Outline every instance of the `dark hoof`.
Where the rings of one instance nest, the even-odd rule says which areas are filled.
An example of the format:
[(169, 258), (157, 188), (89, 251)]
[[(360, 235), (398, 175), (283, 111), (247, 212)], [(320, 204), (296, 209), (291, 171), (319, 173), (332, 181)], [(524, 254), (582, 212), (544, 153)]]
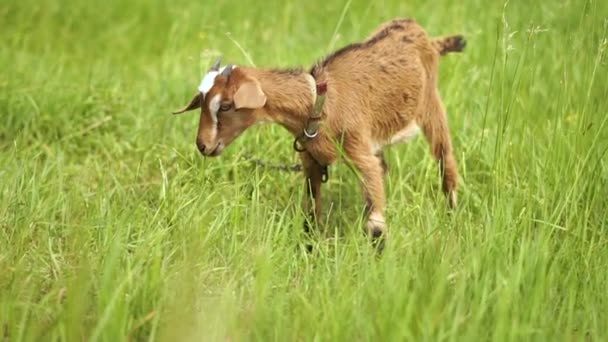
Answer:
[(375, 229), (371, 231), (372, 240), (375, 240), (381, 238), (383, 234), (382, 230), (378, 229)]
[[(306, 233), (307, 238), (311, 238), (313, 236), (314, 232), (313, 228), (315, 223), (314, 223), (313, 219), (305, 219), (304, 222), (303, 227), (305, 235)], [(312, 253), (313, 249), (313, 245), (309, 243), (305, 243), (305, 248), (308, 253)]]
[(376, 250), (377, 254), (380, 255), (383, 253), (385, 247), (386, 241), (386, 237), (382, 230), (378, 229), (373, 229), (371, 232), (371, 237), (372, 245)]

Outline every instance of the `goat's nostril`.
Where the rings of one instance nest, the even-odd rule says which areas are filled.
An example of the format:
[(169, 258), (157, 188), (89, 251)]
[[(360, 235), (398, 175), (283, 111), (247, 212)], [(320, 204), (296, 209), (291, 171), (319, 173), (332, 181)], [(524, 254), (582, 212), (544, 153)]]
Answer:
[(198, 140), (197, 140), (196, 144), (198, 149), (199, 149), (200, 152), (204, 154), (206, 149), (206, 148), (205, 144)]

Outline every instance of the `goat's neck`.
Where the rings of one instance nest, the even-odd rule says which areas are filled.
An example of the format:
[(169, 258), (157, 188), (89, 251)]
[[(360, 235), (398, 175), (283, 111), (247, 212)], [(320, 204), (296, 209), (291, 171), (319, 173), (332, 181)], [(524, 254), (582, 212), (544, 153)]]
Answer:
[(283, 126), (296, 136), (301, 133), (306, 123), (315, 99), (314, 93), (315, 89), (314, 79), (304, 71), (278, 70), (270, 70), (250, 69), (250, 74), (260, 82), (263, 91), (267, 97), (267, 101), (264, 110), (266, 116), (260, 119), (278, 123)]

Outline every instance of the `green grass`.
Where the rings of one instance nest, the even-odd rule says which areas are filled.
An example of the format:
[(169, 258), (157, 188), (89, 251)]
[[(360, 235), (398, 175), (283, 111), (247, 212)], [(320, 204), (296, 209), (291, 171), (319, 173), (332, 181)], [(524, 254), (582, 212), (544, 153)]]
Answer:
[[(535, 1), (339, 1), (147, 1), (7, 0), (0, 3), (0, 317), (0, 341), (240, 340), (319, 341), (607, 340), (608, 330), (608, 2), (592, 0)], [(415, 17), (433, 35), (464, 33), (469, 41), (467, 52), (442, 59), (440, 86), (448, 111), (462, 181), (459, 210), (448, 216), (435, 165), (423, 138), (390, 149), (387, 218), (392, 237), (382, 259), (377, 260), (362, 232), (361, 197), (355, 176), (343, 162), (332, 168), (325, 191), (325, 231), (315, 239), (316, 253), (308, 254), (303, 250), (302, 175), (258, 168), (242, 158), (247, 153), (276, 162), (296, 162), (289, 134), (277, 126), (258, 126), (245, 133), (218, 159), (202, 159), (194, 145), (199, 116), (169, 114), (188, 100), (215, 55), (222, 54), (225, 62), (263, 66), (308, 66), (334, 48), (365, 37), (381, 22), (400, 16)]]

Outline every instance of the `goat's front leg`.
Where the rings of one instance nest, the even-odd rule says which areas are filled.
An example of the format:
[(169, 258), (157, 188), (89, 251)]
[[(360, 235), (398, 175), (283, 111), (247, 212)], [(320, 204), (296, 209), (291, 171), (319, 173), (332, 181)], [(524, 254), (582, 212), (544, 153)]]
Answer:
[(381, 159), (370, 152), (371, 148), (367, 146), (353, 145), (346, 145), (345, 149), (349, 157), (361, 175), (361, 182), (362, 190), (366, 203), (366, 211), (368, 214), (366, 226), (367, 232), (379, 249), (383, 248), (384, 236), (386, 232), (386, 228), (384, 216), (385, 196), (383, 177), (383, 167)]
[(311, 225), (314, 225), (316, 221), (320, 218), (321, 210), (321, 187), (323, 175), (323, 167), (307, 152), (303, 152), (300, 154), (305, 176), (305, 184), (307, 196), (305, 202), (305, 209), (308, 214), (308, 218), (304, 221), (304, 229), (307, 234), (311, 232)]
[(383, 172), (383, 174), (385, 177), (388, 173), (389, 169), (388, 170), (388, 165), (386, 161), (386, 159), (382, 150), (379, 151), (375, 153), (375, 155), (379, 160), (380, 161)]

